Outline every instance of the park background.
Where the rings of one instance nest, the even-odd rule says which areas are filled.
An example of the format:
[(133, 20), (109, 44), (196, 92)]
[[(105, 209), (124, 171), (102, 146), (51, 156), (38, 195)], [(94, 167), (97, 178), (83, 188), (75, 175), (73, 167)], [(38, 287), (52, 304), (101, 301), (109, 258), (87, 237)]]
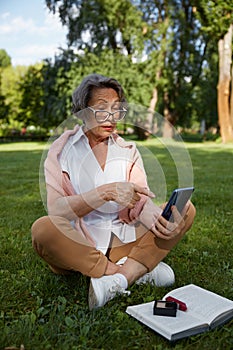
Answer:
[[(39, 165), (46, 142), (60, 123), (71, 115), (71, 93), (86, 74), (95, 72), (117, 78), (124, 87), (129, 102), (142, 106), (163, 116), (165, 125), (163, 137), (173, 137), (174, 128), (180, 132), (192, 159), (196, 191), (192, 199), (198, 211), (195, 223), (189, 234), (167, 259), (177, 274), (176, 286), (194, 283), (229, 298), (233, 298), (232, 279), (233, 275), (232, 258), (232, 183), (233, 125), (232, 12), (232, 1), (142, 1), (82, 0), (76, 1), (44, 1), (50, 11), (58, 12), (62, 23), (67, 27), (67, 48), (63, 48), (52, 58), (46, 57), (40, 62), (27, 66), (12, 66), (10, 57), (3, 47), (0, 51), (0, 69), (1, 205), (1, 285), (0, 348), (10, 347), (18, 349), (22, 343), (26, 349), (170, 349), (170, 345), (159, 336), (128, 318), (124, 311), (127, 305), (149, 301), (164, 295), (167, 290), (148, 286), (141, 288), (132, 287), (132, 295), (126, 300), (116, 300), (97, 312), (89, 313), (87, 306), (88, 279), (84, 277), (54, 277), (32, 251), (30, 239), (30, 226), (36, 218), (45, 214), (39, 191)], [(138, 144), (148, 148), (160, 161), (167, 175), (166, 179), (171, 191), (176, 185), (165, 151), (156, 140), (155, 113), (143, 113), (144, 117), (135, 115), (133, 134), (127, 135), (128, 129), (123, 125), (121, 131), (127, 137), (134, 138)], [(173, 347), (177, 349), (231, 349), (233, 340), (232, 322), (218, 330), (181, 341)]]

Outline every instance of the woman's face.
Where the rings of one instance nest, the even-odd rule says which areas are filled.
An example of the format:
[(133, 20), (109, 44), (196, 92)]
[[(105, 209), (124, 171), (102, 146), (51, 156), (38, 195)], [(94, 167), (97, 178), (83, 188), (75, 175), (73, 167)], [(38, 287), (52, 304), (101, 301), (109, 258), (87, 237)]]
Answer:
[[(86, 118), (85, 119), (85, 131), (88, 138), (93, 141), (100, 142), (109, 137), (114, 131), (117, 123), (113, 121), (111, 115), (106, 121), (99, 123), (96, 119), (93, 111), (89, 110)], [(94, 111), (95, 110), (103, 110), (111, 112), (114, 110), (114, 106), (118, 105), (119, 101), (119, 97), (117, 93), (114, 89), (110, 88), (93, 88), (91, 99), (89, 100), (88, 107), (92, 107)]]

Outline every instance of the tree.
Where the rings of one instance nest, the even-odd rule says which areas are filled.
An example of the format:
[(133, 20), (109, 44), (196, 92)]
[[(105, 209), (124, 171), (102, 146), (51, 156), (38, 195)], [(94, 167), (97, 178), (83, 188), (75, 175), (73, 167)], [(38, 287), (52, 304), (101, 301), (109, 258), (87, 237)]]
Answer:
[(115, 52), (124, 52), (129, 55), (133, 54), (139, 47), (143, 48), (142, 44), (140, 40), (143, 36), (143, 24), (141, 16), (137, 9), (134, 5), (134, 1), (124, 0), (80, 0), (72, 1), (45, 0), (50, 11), (58, 12), (61, 20), (62, 24), (67, 26), (68, 30), (68, 47), (74, 46), (78, 50), (82, 50), (90, 52), (100, 53), (105, 48), (111, 49)]
[[(157, 51), (162, 49), (164, 55), (161, 78), (159, 84), (162, 102), (161, 104), (162, 110), (161, 112), (170, 123), (166, 123), (165, 133), (171, 136), (172, 130), (171, 125), (177, 125), (190, 126), (191, 117), (193, 112), (193, 106), (192, 102), (195, 96), (193, 92), (195, 88), (199, 83), (205, 57), (207, 43), (193, 14), (191, 4), (189, 0), (183, 1), (172, 0), (168, 1), (157, 1), (162, 5), (162, 16), (155, 20), (154, 27), (156, 22), (160, 23), (162, 18), (163, 23), (167, 23), (165, 37), (159, 36), (161, 39)], [(155, 6), (151, 11), (156, 12)]]
[[(127, 56), (129, 64), (133, 65), (133, 70), (137, 69), (141, 76), (151, 87), (151, 97), (147, 106), (152, 110), (157, 109), (171, 124), (190, 125), (191, 116), (193, 112), (193, 101), (196, 97), (193, 92), (199, 83), (206, 55), (207, 42), (208, 36), (201, 31), (200, 24), (194, 15), (191, 0), (143, 0), (118, 0), (88, 0), (70, 1), (46, 0), (47, 6), (54, 12), (58, 11), (63, 24), (68, 27), (68, 41), (70, 48), (74, 47), (85, 55), (90, 52), (99, 56), (106, 49), (112, 50), (115, 55)], [(153, 132), (153, 113), (148, 113), (147, 126)]]
[(67, 96), (66, 91), (69, 87), (69, 80), (66, 72), (70, 70), (70, 65), (65, 56), (57, 56), (54, 63), (49, 60), (45, 60), (42, 63), (34, 65), (28, 67), (28, 71), (19, 87), (22, 92), (22, 98), (20, 106), (21, 110), (18, 119), (22, 121), (27, 125), (32, 124), (48, 130), (56, 125), (66, 119), (67, 103)]
[(8, 109), (7, 118), (4, 120), (8, 122), (6, 123), (12, 124), (17, 120), (18, 116), (20, 113), (20, 105), (22, 96), (22, 92), (20, 88), (20, 82), (24, 80), (25, 75), (27, 71), (27, 67), (25, 66), (8, 66), (2, 70), (2, 92), (5, 98), (5, 102), (8, 107)]
[(3, 123), (4, 122), (8, 121), (9, 107), (9, 106), (6, 101), (6, 98), (3, 91), (2, 84), (2, 76), (3, 72), (6, 67), (11, 66), (11, 59), (10, 57), (4, 49), (0, 49), (0, 119)]
[[(218, 124), (217, 101), (217, 91), (216, 87), (218, 82), (218, 54), (217, 49), (215, 44), (210, 41), (206, 50), (206, 62), (204, 62), (202, 72), (199, 78), (199, 81), (193, 91), (193, 98), (190, 102), (192, 105), (192, 117), (191, 124), (196, 124), (196, 126), (198, 122), (204, 121), (204, 125), (206, 130), (212, 129), (214, 128), (217, 133), (218, 131)], [(205, 130), (202, 131), (205, 133)]]
[(5, 68), (11, 65), (11, 59), (10, 57), (4, 49), (0, 49), (0, 67)]
[(6, 122), (8, 122), (9, 106), (6, 102), (6, 99), (2, 91), (2, 78), (0, 74), (0, 119), (1, 123)]
[(219, 70), (218, 93), (218, 110), (220, 130), (223, 143), (233, 141), (233, 121), (231, 113), (232, 105), (231, 107), (232, 99), (231, 97), (233, 93), (229, 88), (233, 89), (231, 85), (232, 78), (231, 75), (232, 71), (231, 67), (232, 63), (232, 49), (233, 27), (232, 23), (224, 37), (220, 39), (218, 43), (219, 61)]
[(23, 121), (27, 125), (37, 125), (42, 126), (43, 124), (41, 117), (41, 109), (43, 105), (42, 96), (43, 98), (43, 88), (42, 90), (43, 78), (41, 72), (42, 64), (33, 65), (29, 66), (23, 80), (19, 83), (19, 88), (22, 92), (22, 97), (20, 105), (20, 112), (18, 116), (18, 120)]
[[(121, 0), (116, 2), (115, 0), (105, 0), (71, 1), (70, 3), (53, 1), (46, 1), (49, 8), (54, 12), (58, 11), (63, 24), (67, 26), (69, 31), (68, 38), (68, 42), (71, 50), (75, 47), (73, 54), (73, 60), (78, 62), (73, 64), (73, 70), (78, 70), (82, 69), (82, 73), (87, 72), (87, 74), (94, 72), (98, 72), (102, 74), (111, 75), (119, 79), (127, 92), (129, 97), (129, 102), (134, 97), (134, 103), (149, 103), (148, 98), (148, 81), (143, 78), (143, 64), (134, 62), (141, 54), (143, 47), (143, 21), (140, 12), (133, 5), (130, 1)], [(142, 77), (139, 81), (138, 77)], [(85, 59), (85, 64), (82, 63)]]
[(231, 84), (233, 71), (232, 66), (232, 29), (233, 21), (232, 0), (211, 1), (197, 0), (192, 3), (194, 3), (197, 17), (199, 18), (202, 24), (202, 28), (208, 35), (213, 43), (215, 43), (218, 48), (219, 62), (219, 78), (217, 87), (218, 97), (218, 117), (222, 141), (225, 142), (233, 141), (233, 120), (232, 113), (233, 89)]

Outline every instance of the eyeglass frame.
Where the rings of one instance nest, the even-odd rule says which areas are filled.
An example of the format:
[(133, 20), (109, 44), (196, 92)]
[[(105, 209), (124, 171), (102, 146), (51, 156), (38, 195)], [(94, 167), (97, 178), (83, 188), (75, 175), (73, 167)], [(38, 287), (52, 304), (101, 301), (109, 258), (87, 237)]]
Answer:
[[(127, 112), (127, 109), (123, 108), (122, 110), (117, 110), (114, 112), (110, 112), (106, 110), (96, 110), (91, 107), (87, 107), (87, 109), (91, 110), (93, 113), (95, 118), (98, 123), (103, 123), (108, 120), (111, 115), (112, 117), (112, 121), (115, 122), (119, 122), (123, 120), (124, 119)], [(107, 117), (103, 121), (99, 121), (96, 116), (96, 112), (105, 112), (107, 113)], [(118, 113), (121, 112), (125, 112), (124, 116), (121, 118), (116, 120), (115, 118), (114, 120), (114, 114)]]

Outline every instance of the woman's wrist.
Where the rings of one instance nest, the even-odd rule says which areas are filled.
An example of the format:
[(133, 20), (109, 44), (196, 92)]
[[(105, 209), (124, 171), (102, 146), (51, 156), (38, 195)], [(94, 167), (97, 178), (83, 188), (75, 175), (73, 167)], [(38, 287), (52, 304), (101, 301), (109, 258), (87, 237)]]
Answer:
[(107, 184), (100, 186), (98, 190), (99, 194), (104, 201), (111, 201), (115, 200), (116, 196), (116, 192), (115, 187), (116, 189), (116, 183), (109, 183), (111, 184)]
[(107, 266), (105, 271), (105, 275), (112, 275), (118, 272), (119, 272), (119, 271), (121, 267), (122, 266), (116, 265), (116, 264), (109, 261), (108, 260)]

